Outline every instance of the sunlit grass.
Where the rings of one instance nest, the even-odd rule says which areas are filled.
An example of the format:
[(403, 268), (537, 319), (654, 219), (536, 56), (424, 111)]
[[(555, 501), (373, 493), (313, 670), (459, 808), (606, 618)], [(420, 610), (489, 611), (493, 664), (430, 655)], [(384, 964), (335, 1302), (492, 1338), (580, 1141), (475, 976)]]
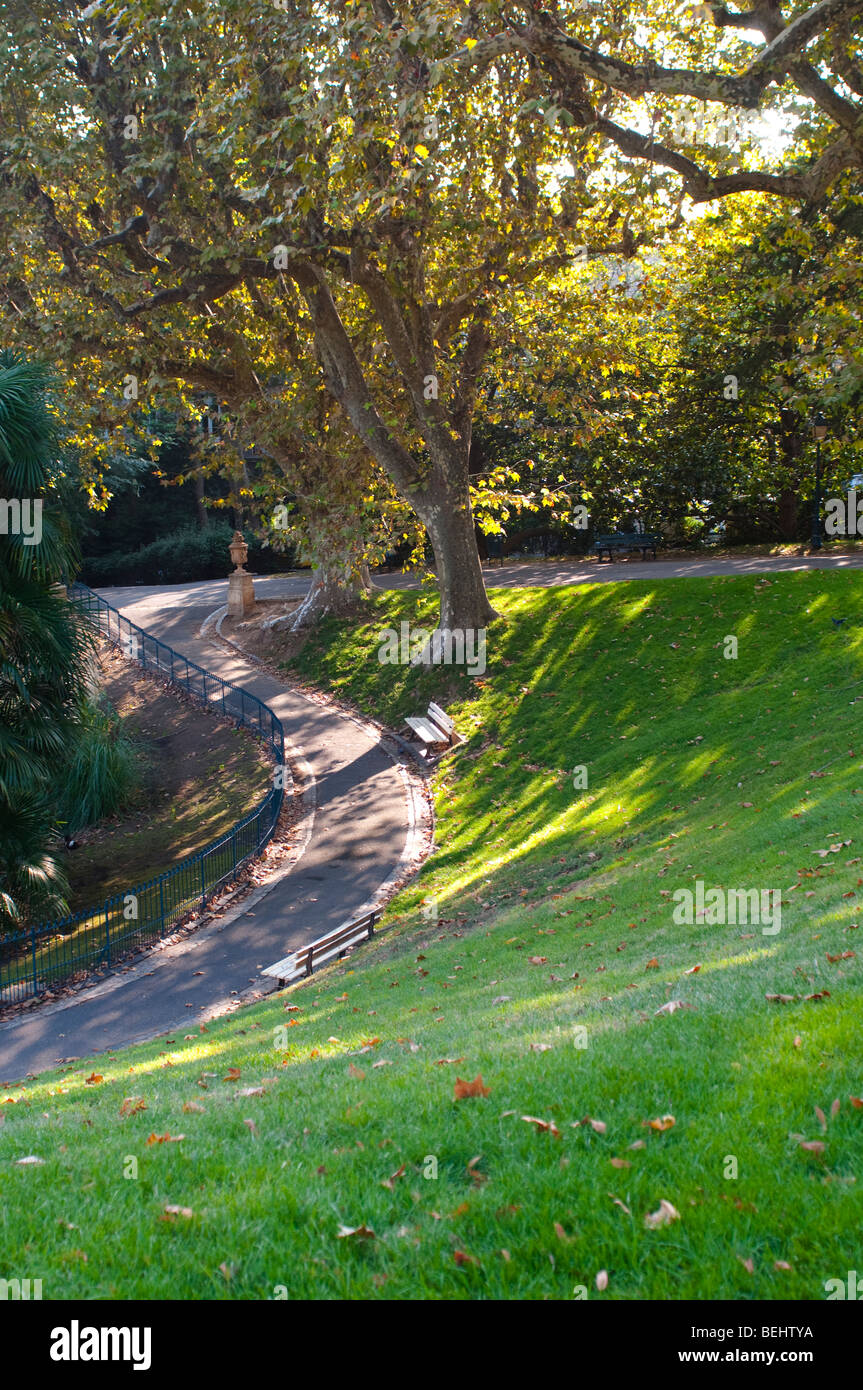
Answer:
[[(858, 800), (863, 794), (863, 742), (859, 739), (863, 584), (852, 572), (798, 573), (769, 579), (705, 579), (493, 594), (506, 621), (489, 633), (490, 670), (476, 683), (453, 671), (379, 666), (379, 630), (404, 618), (429, 627), (434, 597), (403, 593), (381, 596), (362, 623), (329, 625), (305, 650), (294, 669), (393, 725), (435, 697), (452, 712), (466, 740), (436, 771), (437, 851), (391, 906), (388, 929), (354, 956), (291, 991), (194, 1032), (86, 1062), (9, 1090), (0, 1137), (0, 1276), (43, 1278), (46, 1297), (272, 1298), (280, 1285), (294, 1298), (568, 1298), (583, 1285), (591, 1298), (823, 1299), (825, 1281), (859, 1266), (860, 1190), (863, 1078), (858, 918), (863, 872)], [(768, 938), (755, 926), (675, 925), (671, 894), (700, 878), (709, 886), (782, 889), (782, 931)], [(453, 1082), (482, 1074), (489, 1096), (454, 1101)], [(644, 1221), (664, 1197), (681, 1218), (654, 1231)], [(339, 1225), (372, 1227), (374, 1239), (338, 1238)], [(121, 1117), (123, 1098), (142, 1096), (148, 1109)], [(737, 661), (722, 656), (728, 634), (739, 640)], [(576, 765), (588, 767), (587, 789), (572, 784)], [(521, 1117), (555, 1122), (559, 1139)], [(676, 1123), (660, 1133), (648, 1121), (672, 1114)], [(195, 1215), (162, 1220), (172, 1203)], [(594, 1287), (599, 1269), (610, 1275), (604, 1294)], [(147, 1145), (151, 1133), (185, 1138)], [(15, 1167), (29, 1153), (45, 1165)], [(830, 615), (853, 620), (837, 633)]]

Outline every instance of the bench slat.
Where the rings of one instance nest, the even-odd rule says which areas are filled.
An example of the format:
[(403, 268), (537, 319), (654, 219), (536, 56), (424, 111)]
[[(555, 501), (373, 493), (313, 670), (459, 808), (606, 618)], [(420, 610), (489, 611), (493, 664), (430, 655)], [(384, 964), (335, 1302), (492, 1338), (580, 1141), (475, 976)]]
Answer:
[(445, 743), (449, 742), (448, 736), (440, 729), (439, 729), (426, 718), (420, 717), (407, 717), (405, 722), (423, 741), (430, 744)]
[(428, 708), (428, 715), (438, 726), (451, 736), (455, 732), (455, 727), (451, 718), (436, 704), (430, 701)]
[(289, 981), (310, 973), (315, 966), (325, 964), (333, 957), (346, 950), (348, 946), (373, 936), (374, 926), (381, 914), (376, 910), (343, 925), (327, 935), (310, 943), (261, 972), (280, 981)]

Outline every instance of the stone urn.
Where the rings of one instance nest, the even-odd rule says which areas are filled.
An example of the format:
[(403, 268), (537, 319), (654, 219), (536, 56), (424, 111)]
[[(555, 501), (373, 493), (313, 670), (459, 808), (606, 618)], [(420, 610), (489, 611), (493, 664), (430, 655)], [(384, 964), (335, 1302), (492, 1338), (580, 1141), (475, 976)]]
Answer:
[(227, 609), (229, 617), (245, 617), (253, 611), (255, 606), (255, 599), (252, 576), (244, 568), (248, 555), (248, 547), (240, 531), (235, 531), (229, 547), (230, 558), (236, 567), (229, 577)]

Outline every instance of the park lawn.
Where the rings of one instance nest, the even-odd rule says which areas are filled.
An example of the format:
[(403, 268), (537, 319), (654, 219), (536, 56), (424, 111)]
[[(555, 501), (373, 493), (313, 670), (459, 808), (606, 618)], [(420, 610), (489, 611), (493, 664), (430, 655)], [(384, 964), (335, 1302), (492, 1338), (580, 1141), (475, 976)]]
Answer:
[[(0, 1277), (42, 1278), (44, 1298), (570, 1298), (582, 1288), (591, 1299), (824, 1299), (824, 1282), (859, 1267), (863, 1133), (863, 1011), (858, 924), (863, 883), (859, 800), (862, 796), (863, 578), (838, 571), (494, 592), (504, 622), (489, 632), (489, 671), (477, 682), (452, 671), (379, 666), (380, 628), (431, 621), (433, 595), (382, 594), (359, 622), (330, 622), (293, 662), (292, 671), (394, 724), (433, 694), (445, 700), (467, 740), (436, 772), (437, 851), (390, 907), (387, 930), (348, 960), (281, 994), (196, 1031), (68, 1067), (0, 1093)], [(782, 889), (782, 928), (674, 924), (671, 893), (700, 877), (710, 886)], [(454, 1099), (455, 1080), (480, 1077), (488, 1094)], [(645, 1223), (665, 1201), (680, 1215), (665, 1225)], [(739, 640), (737, 660), (724, 658), (727, 636)], [(587, 789), (573, 785), (576, 766), (587, 768)]]

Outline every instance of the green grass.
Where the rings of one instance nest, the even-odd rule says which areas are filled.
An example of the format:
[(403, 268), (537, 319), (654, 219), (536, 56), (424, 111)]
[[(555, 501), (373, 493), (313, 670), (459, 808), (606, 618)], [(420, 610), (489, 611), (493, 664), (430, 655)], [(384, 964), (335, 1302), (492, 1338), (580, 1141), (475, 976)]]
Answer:
[[(444, 698), (466, 740), (436, 773), (437, 851), (389, 911), (390, 928), (360, 953), (294, 989), (212, 1025), (9, 1088), (0, 1135), (0, 1276), (42, 1278), (47, 1297), (272, 1298), (283, 1285), (291, 1298), (571, 1298), (576, 1285), (597, 1299), (824, 1299), (824, 1281), (860, 1266), (862, 1113), (848, 1099), (863, 1094), (861, 971), (857, 947), (861, 875), (863, 583), (851, 571), (495, 592), (504, 621), (490, 632), (490, 669), (478, 683), (454, 672), (379, 666), (380, 628), (406, 618), (429, 625), (432, 595), (381, 595), (363, 623), (327, 625), (292, 669), (395, 724), (431, 695)], [(709, 886), (782, 888), (782, 931), (771, 937), (755, 926), (674, 925), (671, 893), (699, 877)], [(482, 1074), (489, 1096), (454, 1100), (454, 1080)], [(644, 1223), (664, 1198), (681, 1218), (655, 1230)], [(372, 1227), (374, 1239), (338, 1238), (339, 1225)], [(122, 1101), (141, 1096), (148, 1109), (121, 1117)], [(676, 1124), (658, 1133), (644, 1123), (670, 1113)], [(726, 636), (739, 638), (738, 660), (723, 658)], [(573, 767), (587, 768), (588, 788), (573, 787)], [(520, 1118), (554, 1122), (559, 1138)], [(167, 1204), (195, 1213), (162, 1221)], [(800, 1141), (824, 1141), (823, 1154), (802, 1149)], [(148, 1135), (186, 1135), (147, 1146)], [(657, 1015), (673, 999), (689, 1007)], [(44, 1165), (15, 1166), (30, 1153)]]

